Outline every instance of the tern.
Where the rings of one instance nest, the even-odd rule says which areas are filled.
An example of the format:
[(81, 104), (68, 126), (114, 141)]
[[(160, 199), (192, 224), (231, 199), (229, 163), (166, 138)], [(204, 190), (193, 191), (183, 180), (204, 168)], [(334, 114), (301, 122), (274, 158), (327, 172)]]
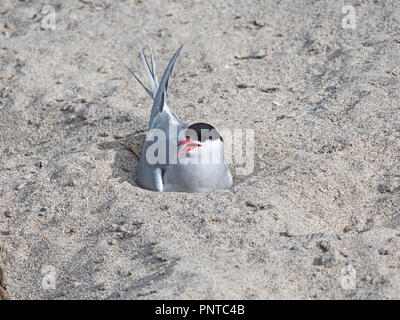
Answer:
[(128, 66), (127, 69), (146, 91), (153, 101), (148, 128), (148, 133), (140, 156), (137, 179), (138, 185), (145, 189), (160, 192), (186, 192), (190, 193), (201, 192), (209, 192), (220, 189), (229, 189), (233, 183), (232, 176), (224, 159), (224, 142), (217, 130), (212, 125), (205, 123), (195, 123), (189, 126), (183, 122), (171, 111), (166, 102), (169, 81), (174, 65), (183, 46), (179, 47), (169, 62), (159, 83), (158, 80), (154, 58), (152, 50), (149, 45), (151, 67), (139, 43), (140, 53), (146, 73), (150, 82), (151, 90), (146, 87), (132, 71)]

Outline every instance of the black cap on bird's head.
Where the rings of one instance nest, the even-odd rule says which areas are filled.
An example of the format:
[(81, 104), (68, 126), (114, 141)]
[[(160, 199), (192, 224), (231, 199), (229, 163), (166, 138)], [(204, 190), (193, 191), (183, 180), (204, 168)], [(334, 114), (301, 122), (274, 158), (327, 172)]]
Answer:
[(204, 144), (208, 142), (215, 142), (219, 141), (223, 144), (223, 140), (218, 132), (212, 125), (205, 123), (196, 123), (189, 126), (186, 130), (185, 134), (186, 140), (185, 140), (177, 144), (178, 148), (183, 145), (187, 145), (178, 153), (178, 156), (192, 150), (200, 147)]
[(219, 140), (224, 141), (216, 129), (211, 125), (206, 123), (196, 123), (189, 126), (186, 131), (186, 138), (190, 137), (190, 139), (195, 141), (204, 142), (208, 140), (216, 140), (221, 139)]

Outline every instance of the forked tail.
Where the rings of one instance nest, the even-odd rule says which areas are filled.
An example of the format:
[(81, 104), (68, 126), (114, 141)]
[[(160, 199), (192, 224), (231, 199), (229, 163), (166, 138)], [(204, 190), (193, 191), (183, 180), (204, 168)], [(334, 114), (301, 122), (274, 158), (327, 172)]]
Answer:
[(151, 90), (146, 87), (133, 72), (130, 68), (126, 66), (126, 67), (133, 76), (141, 85), (154, 101), (150, 117), (149, 125), (149, 129), (153, 127), (154, 120), (159, 113), (163, 111), (164, 107), (167, 107), (166, 102), (166, 96), (168, 88), (169, 80), (171, 74), (176, 60), (183, 46), (182, 44), (171, 59), (162, 77), (160, 84), (158, 84), (158, 81), (154, 59), (154, 58), (150, 45), (149, 47), (151, 58), (151, 69), (142, 48), (139, 43), (139, 48), (144, 66), (151, 85)]

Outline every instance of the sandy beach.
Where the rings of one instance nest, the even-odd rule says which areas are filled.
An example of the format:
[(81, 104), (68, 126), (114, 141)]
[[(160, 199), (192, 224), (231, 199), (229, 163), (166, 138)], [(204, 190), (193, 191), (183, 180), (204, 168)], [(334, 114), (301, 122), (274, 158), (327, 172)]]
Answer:
[[(34, 1), (0, 0), (0, 297), (14, 299), (400, 299), (400, 3), (396, 1), (260, 1), (62, 0)], [(152, 101), (124, 67), (125, 63), (146, 80), (137, 45), (138, 41), (153, 48), (159, 73), (163, 71), (176, 49), (184, 44), (169, 84), (168, 105), (185, 123), (209, 122), (219, 130), (250, 130), (254, 133), (253, 170), (244, 176), (237, 170), (245, 165), (233, 161), (229, 164), (234, 180), (234, 188), (208, 193), (158, 193), (141, 189), (136, 182), (138, 159), (125, 145), (130, 142), (140, 151), (145, 139)]]

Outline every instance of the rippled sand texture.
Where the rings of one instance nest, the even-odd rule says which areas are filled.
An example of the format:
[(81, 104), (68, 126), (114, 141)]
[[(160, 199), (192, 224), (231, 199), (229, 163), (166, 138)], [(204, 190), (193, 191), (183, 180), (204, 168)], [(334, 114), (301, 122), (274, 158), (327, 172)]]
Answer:
[[(342, 25), (344, 1), (170, 1), (54, 0), (56, 19), (55, 30), (48, 29), (42, 7), (47, 1), (0, 0), (0, 241), (3, 257), (0, 261), (1, 296), (16, 299), (106, 299), (237, 299), (332, 299), (400, 298), (399, 248), (400, 244), (400, 172), (399, 151), (400, 4), (396, 1), (353, 1), (356, 17), (356, 29), (344, 29)], [(152, 101), (122, 65), (127, 64), (144, 79), (145, 75), (138, 53), (137, 42), (152, 45), (160, 72), (181, 43), (185, 45), (173, 72), (168, 99), (169, 105), (185, 123), (207, 121), (219, 129), (253, 129), (255, 133), (255, 168), (249, 176), (237, 175), (238, 163), (230, 164), (236, 186), (232, 190), (203, 194), (161, 194), (140, 189), (136, 183), (137, 157), (121, 144), (131, 142), (139, 151), (144, 140)]]

